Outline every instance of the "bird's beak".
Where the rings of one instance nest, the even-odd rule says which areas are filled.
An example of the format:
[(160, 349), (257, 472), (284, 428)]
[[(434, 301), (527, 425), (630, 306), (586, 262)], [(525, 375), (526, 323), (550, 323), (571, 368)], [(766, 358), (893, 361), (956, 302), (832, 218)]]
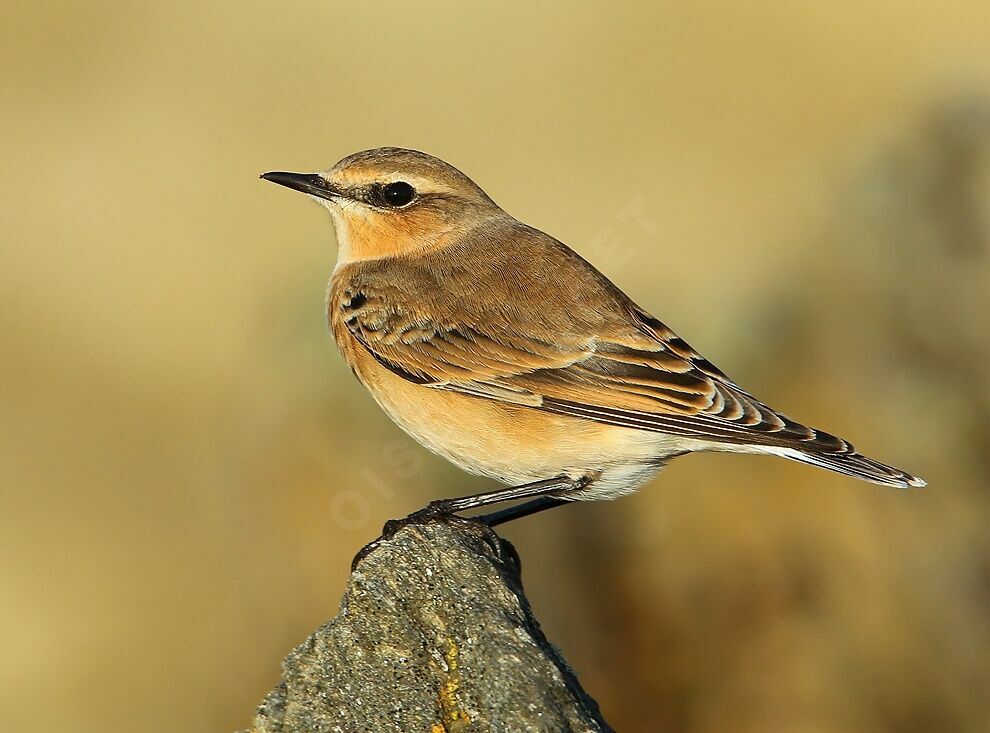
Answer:
[(285, 172), (268, 172), (261, 175), (260, 178), (318, 198), (329, 200), (342, 195), (340, 191), (333, 188), (324, 178), (317, 174)]

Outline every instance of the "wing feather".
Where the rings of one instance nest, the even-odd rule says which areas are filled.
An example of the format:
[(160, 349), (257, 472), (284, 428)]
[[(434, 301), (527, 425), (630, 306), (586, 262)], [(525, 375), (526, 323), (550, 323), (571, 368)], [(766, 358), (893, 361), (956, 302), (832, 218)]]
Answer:
[(344, 324), (362, 346), (389, 369), (420, 384), (626, 427), (740, 444), (787, 445), (815, 443), (817, 448), (839, 453), (848, 448), (846, 442), (791, 421), (742, 390), (662, 323), (634, 307), (626, 313), (637, 329), (613, 339), (560, 333), (553, 342), (526, 334), (523, 322), (497, 333), (475, 324), (449, 322), (420, 311), (422, 303), (402, 303), (395, 295), (366, 288), (345, 300)]

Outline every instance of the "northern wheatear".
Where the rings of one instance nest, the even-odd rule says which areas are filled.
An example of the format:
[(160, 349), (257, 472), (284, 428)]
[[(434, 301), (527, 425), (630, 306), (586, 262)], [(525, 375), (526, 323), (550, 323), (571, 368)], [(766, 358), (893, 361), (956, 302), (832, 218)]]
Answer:
[(432, 503), (434, 511), (453, 512), (507, 500), (542, 497), (527, 505), (493, 515), (500, 521), (571, 500), (610, 499), (636, 490), (673, 457), (701, 450), (777, 455), (893, 487), (924, 486), (924, 480), (859, 454), (847, 441), (791, 420), (747, 393), (566, 245), (508, 215), (463, 173), (437, 158), (409, 149), (379, 148), (350, 155), (326, 171), (310, 174), (270, 172), (262, 178), (308, 194), (329, 210), (338, 236), (338, 260), (327, 289), (328, 324), (346, 361), (388, 415), (419, 442), (468, 471), (497, 479), (512, 488)]

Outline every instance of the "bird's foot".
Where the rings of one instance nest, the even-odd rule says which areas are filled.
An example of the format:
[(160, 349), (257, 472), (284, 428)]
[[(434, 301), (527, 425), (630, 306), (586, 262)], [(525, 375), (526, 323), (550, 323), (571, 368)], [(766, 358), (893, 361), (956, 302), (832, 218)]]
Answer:
[(390, 520), (385, 523), (382, 533), (383, 538), (391, 538), (400, 528), (413, 524), (422, 524), (434, 521), (440, 521), (454, 516), (455, 507), (451, 506), (451, 501), (442, 499), (432, 501), (424, 507), (403, 518)]
[(398, 531), (407, 526), (437, 521), (462, 520), (464, 519), (454, 514), (456, 508), (450, 500), (441, 499), (432, 501), (424, 507), (403, 518), (389, 520), (384, 524), (381, 536), (361, 548), (355, 556), (352, 562), (352, 572), (360, 561), (378, 546), (383, 541), (391, 539)]

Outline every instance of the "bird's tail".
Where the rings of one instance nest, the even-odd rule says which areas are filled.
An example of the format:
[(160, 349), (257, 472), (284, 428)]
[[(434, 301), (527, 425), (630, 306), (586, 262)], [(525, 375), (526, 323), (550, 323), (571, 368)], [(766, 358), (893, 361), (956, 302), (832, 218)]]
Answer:
[(775, 453), (784, 457), (878, 484), (900, 488), (927, 486), (925, 481), (904, 471), (864, 456), (848, 446), (850, 452), (836, 453), (819, 452), (812, 450), (803, 450), (791, 447), (770, 449)]

